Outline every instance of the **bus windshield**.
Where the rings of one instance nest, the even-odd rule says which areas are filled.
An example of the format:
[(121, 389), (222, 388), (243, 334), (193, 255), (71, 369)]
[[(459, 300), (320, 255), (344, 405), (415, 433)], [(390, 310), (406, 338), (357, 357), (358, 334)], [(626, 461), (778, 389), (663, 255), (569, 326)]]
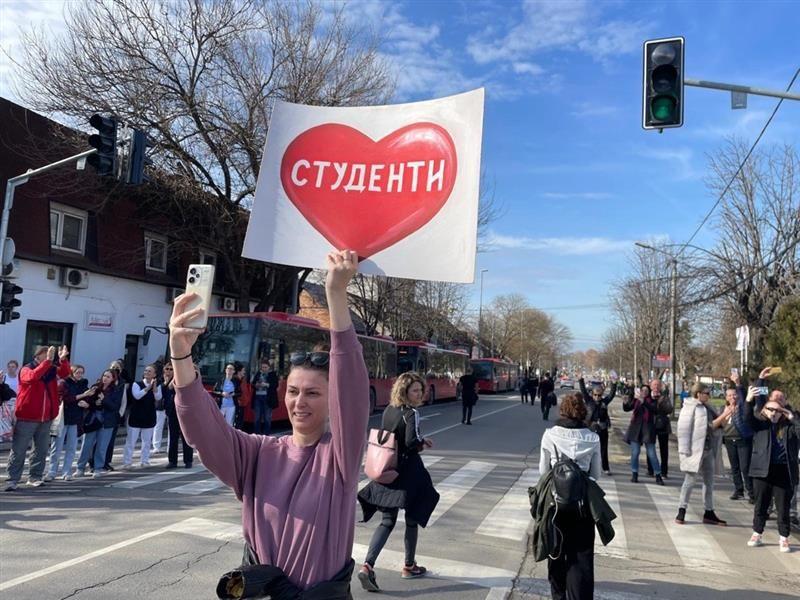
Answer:
[(478, 379), (491, 379), (493, 376), (493, 367), (491, 363), (487, 362), (472, 362), (472, 371), (474, 376)]

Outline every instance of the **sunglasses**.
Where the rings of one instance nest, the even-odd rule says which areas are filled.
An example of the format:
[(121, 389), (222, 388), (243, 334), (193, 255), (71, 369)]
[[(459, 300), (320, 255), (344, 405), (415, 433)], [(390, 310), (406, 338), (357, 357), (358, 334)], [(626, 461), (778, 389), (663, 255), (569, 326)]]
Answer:
[(316, 352), (294, 352), (290, 354), (289, 361), (292, 366), (299, 366), (309, 362), (312, 366), (319, 367), (326, 367), (329, 363), (329, 352), (314, 351)]

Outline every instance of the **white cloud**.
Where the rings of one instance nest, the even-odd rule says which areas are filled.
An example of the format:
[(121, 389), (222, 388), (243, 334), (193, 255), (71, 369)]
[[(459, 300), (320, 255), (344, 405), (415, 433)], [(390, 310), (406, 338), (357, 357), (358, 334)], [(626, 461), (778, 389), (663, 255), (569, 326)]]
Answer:
[(609, 116), (617, 113), (621, 110), (616, 106), (604, 105), (599, 105), (595, 103), (585, 102), (577, 104), (575, 109), (570, 114), (577, 117), (594, 117)]
[(513, 62), (512, 67), (513, 71), (518, 74), (527, 74), (535, 76), (542, 75), (545, 71), (542, 67), (536, 64), (528, 62)]
[(636, 149), (636, 153), (639, 157), (656, 159), (657, 160), (671, 163), (675, 168), (675, 175), (681, 180), (696, 179), (702, 177), (703, 173), (702, 164), (699, 169), (695, 165), (694, 151), (688, 147), (659, 148), (651, 146), (643, 146)]
[(632, 248), (635, 240), (623, 240), (615, 238), (591, 237), (557, 237), (537, 238), (503, 235), (492, 231), (487, 235), (487, 246), (491, 249), (503, 249), (537, 251), (544, 251), (551, 254), (562, 255), (589, 255), (606, 254), (623, 252)]
[(468, 38), (467, 51), (478, 64), (487, 64), (492, 62), (523, 61), (538, 53), (550, 50), (575, 50), (587, 54), (598, 62), (606, 63), (611, 57), (621, 54), (638, 52), (645, 37), (645, 26), (642, 22), (616, 20), (603, 23), (600, 17), (601, 5), (584, 0), (526, 0), (522, 6), (522, 20), (511, 27), (504, 36), (499, 36), (495, 27), (487, 27), (480, 33)]

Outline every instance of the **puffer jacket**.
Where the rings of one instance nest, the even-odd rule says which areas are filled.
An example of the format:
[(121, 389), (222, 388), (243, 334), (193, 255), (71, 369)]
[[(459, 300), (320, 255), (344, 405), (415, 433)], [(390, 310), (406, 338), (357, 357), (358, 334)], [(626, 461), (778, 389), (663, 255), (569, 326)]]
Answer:
[[(705, 405), (695, 398), (687, 398), (679, 414), (677, 430), (677, 437), (681, 471), (685, 473), (699, 473), (700, 467), (705, 448), (708, 431), (708, 411)], [(721, 430), (717, 429), (712, 434), (711, 452), (716, 456), (721, 446)]]
[(19, 376), (19, 388), (16, 401), (15, 414), (16, 419), (22, 421), (45, 422), (55, 419), (59, 413), (58, 379), (64, 379), (72, 373), (68, 360), (62, 360), (58, 366), (49, 360), (45, 360), (38, 364), (32, 362), (22, 367)]

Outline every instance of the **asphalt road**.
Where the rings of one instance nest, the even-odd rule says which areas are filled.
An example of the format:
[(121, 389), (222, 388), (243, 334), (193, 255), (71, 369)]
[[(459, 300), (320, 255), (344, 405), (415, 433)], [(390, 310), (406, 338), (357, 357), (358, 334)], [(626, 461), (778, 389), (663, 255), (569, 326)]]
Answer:
[[(159, 455), (151, 468), (70, 482), (53, 482), (39, 489), (23, 488), (0, 496), (2, 539), (0, 546), (0, 597), (19, 599), (164, 598), (194, 600), (213, 597), (217, 577), (239, 563), (242, 549), (238, 504), (234, 496), (198, 464), (194, 469), (163, 470), (164, 456)], [(526, 488), (538, 478), (538, 444), (545, 426), (538, 406), (522, 405), (516, 396), (483, 396), (476, 408), (471, 428), (460, 424), (460, 405), (445, 403), (423, 409), (423, 431), (435, 441), (425, 458), (442, 499), (428, 527), (420, 532), (417, 561), (431, 571), (430, 577), (409, 581), (400, 579), (403, 546), (402, 525), (398, 526), (375, 567), (385, 596), (427, 599), (469, 599), (537, 598), (548, 592), (545, 563), (534, 563), (525, 554), (529, 521)], [(618, 507), (617, 539), (596, 556), (597, 598), (723, 598), (786, 598), (795, 598), (800, 585), (800, 553), (778, 554), (774, 520), (769, 523), (763, 549), (748, 549), (745, 544), (749, 535), (750, 505), (729, 501), (730, 483), (718, 479), (718, 514), (730, 520), (729, 528), (714, 528), (691, 522), (682, 528), (672, 525), (679, 487), (677, 466), (665, 489), (652, 485), (651, 480), (635, 485), (628, 481), (625, 448), (617, 439), (612, 444), (614, 476), (600, 482)], [(362, 561), (377, 520), (356, 524), (355, 562)], [(374, 598), (354, 581), (354, 598)], [(3, 469), (8, 453), (0, 454)]]

